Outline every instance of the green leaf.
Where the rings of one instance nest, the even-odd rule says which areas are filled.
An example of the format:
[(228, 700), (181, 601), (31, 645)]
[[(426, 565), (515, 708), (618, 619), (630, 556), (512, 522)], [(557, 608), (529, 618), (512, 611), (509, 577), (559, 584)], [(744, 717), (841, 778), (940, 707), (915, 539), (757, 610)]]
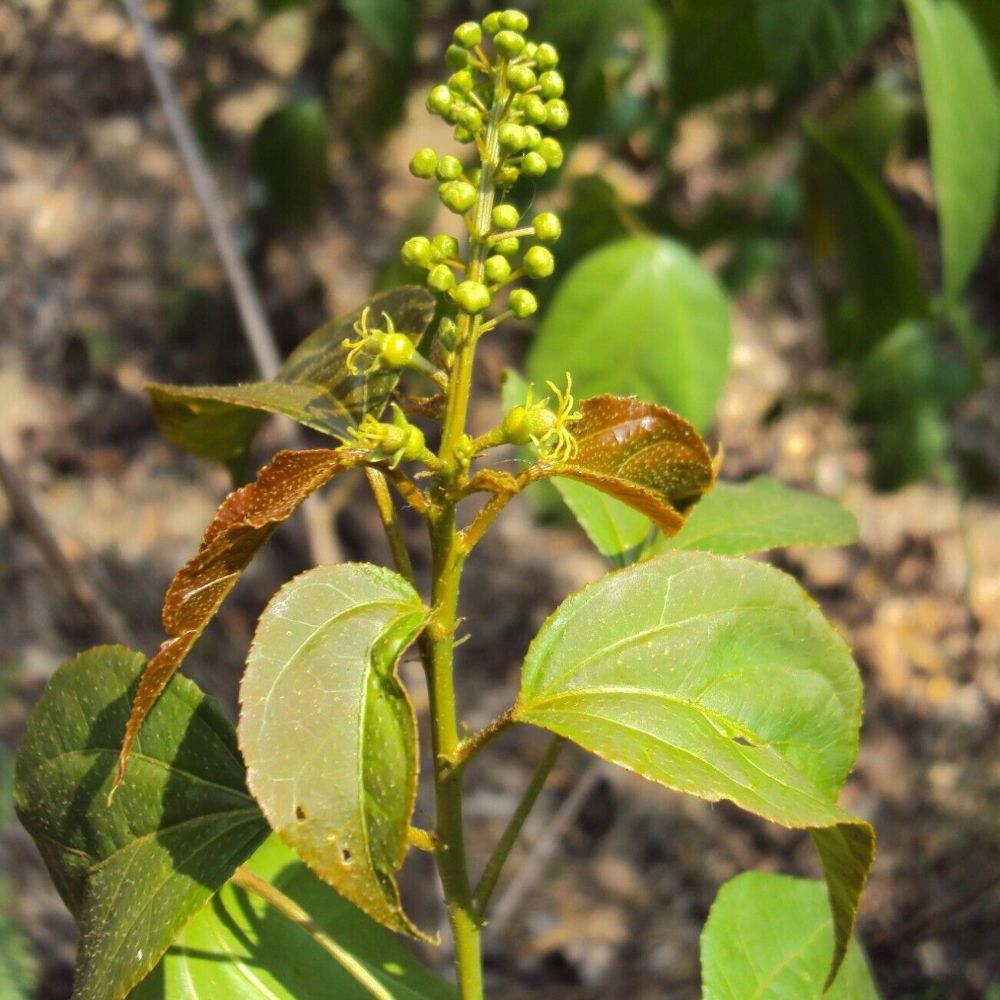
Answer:
[(131, 699), (145, 665), (143, 655), (118, 645), (94, 648), (61, 667), (52, 678), (31, 715), (17, 761), (15, 800), (19, 818), (35, 839), (57, 887), (80, 924), (81, 940), (74, 1000), (118, 1000), (155, 965), (180, 928), (209, 899), (263, 840), (268, 827), (245, 787), (243, 768), (232, 727), (217, 707), (190, 681), (175, 677), (151, 712), (137, 745), (129, 782), (108, 802)]
[(831, 338), (837, 355), (860, 359), (903, 318), (922, 316), (928, 309), (914, 243), (879, 178), (869, 170), (822, 125), (806, 122), (807, 149), (802, 168), (805, 196), (805, 228), (814, 255), (822, 262), (830, 262), (843, 273), (846, 289), (832, 292)]
[[(249, 996), (281, 1000), (371, 1000), (371, 994), (309, 936), (255, 896), (228, 884), (183, 930), (156, 970), (130, 995), (130, 1000), (235, 1000)], [(305, 910), (322, 929), (378, 979), (394, 1000), (456, 1000), (455, 990), (424, 967), (386, 931), (314, 876), (277, 837), (271, 836), (243, 867), (276, 887)]]
[(416, 9), (409, 0), (344, 0), (344, 8), (358, 23), (384, 56), (391, 60), (410, 61), (416, 30)]
[(295, 578), (277, 593), (260, 619), (241, 687), (240, 741), (248, 766), (248, 783), (274, 829), (317, 874), (380, 923), (396, 931), (420, 934), (403, 913), (393, 875), (401, 866), (407, 850), (407, 831), (417, 787), (416, 729), (412, 707), (394, 672), (397, 659), (424, 625), (427, 613), (418, 595), (403, 578), (386, 569), (363, 563), (318, 567)]
[(765, 60), (774, 78), (785, 91), (800, 92), (813, 86), (843, 64), (875, 34), (894, 5), (895, 0), (759, 0), (756, 4), (756, 22)]
[(652, 522), (645, 515), (595, 488), (584, 483), (557, 476), (551, 481), (593, 545), (616, 566), (626, 566), (639, 556), (652, 529)]
[(560, 384), (569, 370), (577, 393), (582, 396), (602, 394), (633, 395), (670, 407), (702, 429), (710, 422), (728, 372), (730, 329), (728, 300), (718, 283), (683, 246), (670, 240), (635, 237), (611, 244), (582, 260), (565, 279), (554, 299), (528, 359), (528, 378), (540, 385), (550, 379)]
[(268, 207), (283, 220), (293, 226), (305, 227), (315, 220), (328, 186), (327, 150), (329, 137), (326, 118), (322, 102), (313, 97), (293, 100), (269, 113), (259, 125), (252, 144), (252, 157), (254, 169), (263, 182), (267, 195)]
[(823, 990), (834, 949), (834, 937), (826, 889), (821, 882), (762, 872), (746, 872), (726, 883), (719, 891), (701, 935), (702, 1000), (746, 1000), (750, 997), (812, 1000), (878, 1000), (880, 996), (860, 945), (852, 938), (841, 969), (827, 992)]
[(27, 1000), (34, 996), (37, 977), (37, 963), (32, 953), (29, 941), (22, 927), (5, 912), (7, 907), (10, 894), (8, 882), (4, 879), (0, 883), (0, 943), (0, 996), (5, 1000)]
[(905, 0), (915, 41), (930, 131), (932, 169), (939, 214), (946, 297), (953, 301), (960, 296), (995, 222), (1000, 179), (1000, 76), (991, 61), (990, 40), (978, 29), (973, 10), (958, 0)]
[(249, 447), (264, 413), (280, 413), (310, 428), (345, 441), (349, 439), (348, 430), (368, 414), (380, 416), (398, 382), (398, 371), (384, 371), (362, 374), (374, 358), (364, 351), (357, 359), (361, 374), (353, 375), (346, 370), (347, 349), (342, 345), (345, 339), (356, 339), (355, 324), (360, 322), (365, 308), (370, 309), (369, 329), (384, 325), (383, 312), (390, 317), (397, 331), (407, 333), (415, 343), (419, 340), (432, 318), (436, 303), (430, 291), (414, 286), (403, 286), (374, 296), (366, 305), (325, 324), (305, 339), (285, 361), (274, 381), (232, 386), (185, 387), (156, 384), (147, 385), (156, 419), (167, 440), (201, 457), (215, 458), (228, 466), (238, 480), (244, 475)]
[(667, 549), (690, 549), (732, 555), (742, 555), (790, 545), (842, 546), (854, 543), (858, 536), (857, 524), (853, 515), (835, 502), (823, 497), (787, 487), (771, 477), (762, 476), (744, 483), (718, 482), (712, 491), (701, 500), (679, 532), (671, 538), (660, 537), (654, 545), (655, 552)]
[(568, 598), (543, 625), (527, 654), (514, 718), (566, 736), (590, 751), (674, 789), (713, 801), (724, 798), (777, 824), (813, 831), (831, 892), (838, 943), (836, 962), (843, 956), (875, 846), (871, 826), (841, 810), (834, 800), (855, 760), (863, 694), (858, 671), (843, 640), (791, 578), (762, 563), (695, 552), (673, 552), (611, 574)]

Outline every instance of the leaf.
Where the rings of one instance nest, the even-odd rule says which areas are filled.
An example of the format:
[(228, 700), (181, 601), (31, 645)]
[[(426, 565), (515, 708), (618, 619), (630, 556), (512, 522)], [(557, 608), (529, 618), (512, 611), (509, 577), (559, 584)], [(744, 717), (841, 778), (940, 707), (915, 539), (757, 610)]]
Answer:
[(718, 283), (682, 245), (669, 240), (637, 237), (615, 242), (586, 257), (567, 276), (554, 299), (528, 359), (528, 378), (541, 386), (547, 379), (562, 383), (567, 371), (572, 373), (576, 389), (583, 397), (603, 393), (626, 396), (633, 394), (673, 408), (701, 429), (710, 422), (727, 374), (730, 337), (728, 300)]
[(406, 61), (410, 59), (416, 31), (415, 9), (409, 0), (344, 0), (344, 7), (365, 31), (384, 56), (392, 60)]
[(394, 672), (397, 659), (421, 629), (428, 614), (415, 590), (396, 573), (364, 563), (317, 567), (297, 577), (277, 593), (260, 619), (241, 687), (240, 741), (248, 766), (248, 783), (273, 828), (318, 875), (376, 920), (395, 931), (420, 934), (403, 913), (393, 875), (402, 865), (407, 847), (407, 830), (415, 799), (417, 771), (415, 722), (411, 705)]
[(713, 486), (715, 473), (707, 446), (693, 426), (666, 408), (631, 397), (625, 398), (604, 395), (581, 401), (582, 418), (571, 426), (578, 447), (575, 456), (565, 461), (544, 457), (539, 464), (538, 476), (551, 475), (577, 480), (604, 492), (650, 518), (666, 533), (672, 535), (678, 531), (687, 512)]
[(55, 884), (81, 927), (81, 942), (73, 1000), (118, 1000), (155, 965), (178, 931), (263, 840), (268, 827), (244, 785), (244, 772), (232, 727), (214, 703), (185, 678), (173, 678), (152, 710), (137, 746), (129, 782), (107, 803), (131, 698), (146, 662), (141, 654), (119, 646), (103, 646), (82, 654), (57, 670), (32, 713), (18, 757), (15, 787), (17, 814), (36, 841)]
[(0, 882), (0, 941), (3, 945), (0, 949), (0, 983), (5, 984), (0, 990), (0, 995), (6, 1000), (28, 1000), (35, 995), (35, 988), (37, 980), (37, 963), (32, 953), (28, 938), (23, 928), (11, 917), (6, 913), (9, 895), (9, 884), (5, 879)]
[[(273, 381), (233, 386), (184, 387), (158, 384), (146, 385), (153, 402), (154, 415), (165, 437), (173, 443), (201, 457), (215, 458), (228, 466), (238, 480), (243, 475), (250, 443), (263, 417), (260, 412), (282, 414), (310, 428), (347, 442), (349, 429), (357, 424), (365, 414), (380, 417), (398, 381), (398, 372), (381, 371), (368, 375), (351, 375), (346, 368), (345, 339), (356, 338), (353, 325), (361, 320), (362, 307), (331, 321), (312, 333), (292, 352)], [(376, 295), (368, 303), (372, 327), (380, 325), (383, 311), (390, 316), (397, 331), (406, 333), (416, 342), (429, 324), (436, 304), (429, 290), (412, 286), (405, 286)], [(373, 357), (364, 353), (357, 359), (361, 372)]]
[(820, 124), (806, 122), (807, 151), (802, 166), (805, 195), (805, 225), (812, 251), (819, 259), (832, 261), (843, 272), (846, 294), (840, 288), (830, 296), (836, 309), (830, 334), (837, 354), (856, 359), (862, 357), (902, 319), (924, 315), (928, 309), (914, 243), (879, 178), (868, 170)]
[(1000, 180), (1000, 70), (992, 64), (989, 37), (978, 29), (974, 11), (958, 0), (905, 0), (914, 37), (930, 133), (932, 171), (940, 223), (945, 295), (951, 302), (958, 299), (980, 255), (995, 222)]
[(871, 826), (841, 810), (834, 800), (854, 762), (861, 716), (862, 691), (858, 671), (843, 640), (791, 578), (762, 563), (695, 552), (673, 552), (610, 574), (568, 598), (547, 620), (532, 643), (525, 660), (515, 719), (551, 730), (612, 761), (671, 788), (712, 801), (726, 799), (780, 825), (813, 831), (830, 890), (838, 942), (835, 965), (842, 959), (875, 846)]
[(314, 450), (306, 451), (282, 451), (260, 471), (256, 481), (229, 494), (204, 534), (198, 552), (175, 576), (165, 595), (162, 619), (168, 637), (147, 666), (136, 694), (122, 744), (116, 787), (123, 781), (132, 747), (143, 721), (167, 684), (258, 550), (262, 547), (279, 524), (288, 518), (308, 496), (339, 472), (360, 464), (364, 457), (358, 453), (341, 450)]
[(739, 1000), (787, 997), (804, 1000), (879, 1000), (879, 994), (860, 945), (852, 937), (842, 968), (827, 992), (822, 991), (835, 945), (826, 889), (821, 882), (762, 872), (746, 872), (727, 882), (719, 891), (701, 935), (702, 1000)]
[(258, 126), (252, 145), (252, 159), (255, 172), (261, 179), (267, 193), (268, 207), (282, 220), (293, 226), (304, 227), (313, 222), (322, 204), (328, 183), (327, 150), (329, 135), (323, 104), (318, 98), (311, 97), (292, 100), (268, 114)]
[[(285, 1000), (371, 1000), (371, 995), (310, 937), (255, 896), (229, 884), (186, 926), (157, 969), (130, 995), (130, 1000), (231, 1000), (249, 996)], [(270, 837), (243, 867), (276, 887), (306, 910), (322, 929), (378, 979), (394, 1000), (457, 1000), (454, 988), (430, 972), (386, 931), (314, 876), (276, 836)]]
[(744, 483), (720, 483), (699, 503), (681, 529), (673, 538), (661, 538), (653, 545), (656, 551), (667, 549), (689, 549), (733, 555), (742, 555), (792, 545), (842, 546), (854, 543), (858, 537), (857, 523), (853, 515), (838, 504), (824, 497), (787, 487), (771, 477), (762, 476)]

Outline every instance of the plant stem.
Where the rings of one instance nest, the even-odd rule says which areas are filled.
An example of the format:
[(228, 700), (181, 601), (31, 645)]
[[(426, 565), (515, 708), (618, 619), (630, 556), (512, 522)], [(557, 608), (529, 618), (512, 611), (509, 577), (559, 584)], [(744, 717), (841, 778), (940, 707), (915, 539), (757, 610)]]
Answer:
[(364, 988), (378, 1000), (393, 1000), (393, 993), (388, 989), (353, 955), (325, 933), (309, 914), (272, 884), (242, 867), (237, 869), (231, 880), (233, 884), (257, 896), (307, 933)]
[(380, 516), (397, 570), (411, 585), (416, 586), (416, 581), (409, 553), (404, 540), (396, 509), (390, 493), (386, 478), (382, 472), (366, 466), (365, 473)]
[(485, 867), (473, 896), (473, 902), (477, 913), (482, 920), (503, 868), (516, 841), (566, 741), (563, 736), (554, 736), (538, 765), (530, 782)]

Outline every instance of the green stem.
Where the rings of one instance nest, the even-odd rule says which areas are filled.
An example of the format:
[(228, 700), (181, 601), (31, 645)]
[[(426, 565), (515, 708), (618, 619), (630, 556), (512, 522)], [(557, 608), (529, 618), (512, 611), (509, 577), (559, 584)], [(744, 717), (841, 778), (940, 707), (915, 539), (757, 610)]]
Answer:
[(396, 509), (391, 496), (385, 475), (379, 470), (366, 466), (365, 473), (380, 516), (397, 570), (412, 586), (417, 586), (411, 560), (403, 536)]
[(548, 749), (537, 766), (532, 778), (490, 858), (487, 863), (474, 893), (473, 901), (477, 915), (482, 919), (503, 868), (518, 837), (566, 741), (563, 736), (555, 736), (550, 743)]
[(378, 1000), (393, 1000), (394, 994), (381, 983), (364, 964), (325, 933), (307, 912), (273, 885), (241, 866), (234, 874), (231, 880), (233, 884), (257, 896), (307, 933), (365, 989)]

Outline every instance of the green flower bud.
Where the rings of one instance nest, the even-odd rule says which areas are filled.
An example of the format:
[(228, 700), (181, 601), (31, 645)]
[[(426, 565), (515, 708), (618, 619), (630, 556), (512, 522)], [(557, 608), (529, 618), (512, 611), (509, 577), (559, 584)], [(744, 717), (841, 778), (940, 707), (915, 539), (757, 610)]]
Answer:
[(510, 258), (514, 256), (518, 253), (520, 245), (519, 239), (515, 237), (507, 237), (495, 243), (494, 248), (498, 253)]
[[(472, 73), (467, 69), (462, 69), (452, 74), (449, 78), (447, 85), (450, 91), (457, 94), (464, 95), (469, 93), (474, 87), (474, 79)], [(559, 96), (556, 93), (549, 96)]]
[(478, 188), (481, 182), (482, 174), (482, 169), (477, 167), (467, 173), (467, 180)]
[(483, 126), (483, 120), (481, 112), (473, 106), (465, 107), (459, 114), (458, 119), (459, 125), (471, 133), (476, 133), (480, 131)]
[(438, 260), (445, 259), (454, 259), (458, 258), (460, 251), (460, 246), (458, 241), (455, 237), (448, 234), (440, 234), (435, 236), (431, 242), (432, 252), (432, 256), (436, 255)]
[(562, 166), (564, 158), (564, 153), (561, 145), (557, 139), (547, 137), (542, 140), (536, 151), (545, 159), (550, 168), (557, 169)]
[(547, 248), (540, 246), (532, 246), (525, 254), (523, 260), (523, 266), (526, 274), (533, 278), (547, 278), (554, 272), (555, 264), (553, 255)]
[(494, 36), (494, 43), (495, 47), (500, 54), (509, 58), (513, 58), (520, 54), (524, 48), (526, 43), (525, 38), (520, 33), (510, 30), (501, 30)]
[(532, 151), (526, 154), (522, 163), (522, 169), (525, 175), (531, 177), (541, 177), (548, 171), (548, 165), (544, 158), (537, 152)]
[(507, 164), (497, 170), (495, 174), (495, 181), (498, 186), (504, 186), (508, 187), (516, 183), (520, 176), (520, 169), (513, 165)]
[(548, 119), (548, 112), (544, 103), (538, 95), (530, 94), (525, 97), (521, 107), (526, 119), (531, 123), (535, 125), (545, 125)]
[(486, 32), (493, 36), (501, 29), (500, 18), (500, 12), (493, 12), (483, 17), (482, 26)]
[(444, 349), (449, 351), (454, 348), (456, 341), (456, 335), (457, 329), (455, 321), (450, 317), (443, 317), (438, 324), (437, 335), (439, 342)]
[(454, 156), (447, 155), (439, 159), (436, 170), (437, 176), (444, 181), (454, 180), (462, 176), (463, 170), (461, 162)]
[(548, 127), (554, 130), (560, 130), (566, 127), (569, 121), (569, 112), (568, 107), (565, 102), (559, 99), (553, 99), (546, 102), (545, 106), (547, 113), (546, 123)]
[(558, 52), (554, 46), (548, 43), (543, 43), (538, 46), (535, 55), (535, 59), (539, 68), (543, 70), (554, 69), (557, 65), (559, 61), (559, 56)]
[(454, 42), (459, 45), (467, 49), (473, 49), (482, 42), (482, 30), (478, 23), (470, 21), (462, 24), (457, 27), (454, 32)]
[(411, 174), (417, 177), (427, 179), (433, 177), (435, 174), (437, 163), (437, 156), (435, 150), (429, 147), (425, 147), (417, 152), (410, 161), (409, 167)]
[(447, 110), (443, 113), (442, 117), (449, 123), (453, 125), (457, 124), (459, 114), (468, 106), (465, 101), (461, 99), (458, 95), (454, 95), (451, 103)]
[(520, 125), (509, 123), (505, 123), (498, 128), (497, 135), (500, 147), (508, 151), (517, 152), (525, 148), (527, 141), (527, 137), (524, 127)]
[(494, 207), (492, 214), (492, 221), (498, 230), (508, 230), (516, 228), (520, 220), (520, 212), (513, 204), (502, 204)]
[(534, 59), (538, 48), (538, 44), (530, 41), (528, 41), (522, 53), (522, 57), (530, 60)]
[(503, 421), (502, 428), (507, 442), (517, 445), (527, 445), (533, 438), (537, 440), (543, 439), (555, 431), (558, 424), (558, 416), (545, 406), (535, 405), (530, 406), (520, 405), (511, 409)]
[(380, 359), (385, 366), (391, 368), (405, 368), (411, 361), (415, 352), (415, 345), (405, 334), (395, 333), (384, 336), (379, 355)]
[(542, 141), (542, 135), (538, 128), (532, 125), (524, 126), (527, 139), (526, 149), (536, 149)]
[(542, 96), (546, 99), (561, 98), (564, 92), (565, 86), (563, 77), (556, 71), (550, 70), (543, 73), (538, 81), (541, 87)]
[(448, 113), (452, 107), (453, 99), (452, 95), (447, 86), (443, 85), (438, 85), (431, 90), (427, 98), (426, 107), (431, 113), (439, 115), (444, 115)]
[(433, 250), (430, 241), (422, 236), (415, 236), (405, 241), (401, 250), (401, 256), (404, 263), (409, 266), (428, 267), (433, 259)]
[(501, 284), (507, 281), (511, 273), (511, 266), (508, 260), (502, 255), (495, 255), (488, 258), (485, 263), (485, 273), (488, 280), (491, 284)]
[(469, 53), (467, 49), (458, 45), (448, 45), (445, 57), (446, 64), (453, 69), (457, 70), (461, 70), (467, 66), (469, 62)]
[(512, 90), (516, 92), (524, 92), (529, 90), (536, 85), (537, 81), (536, 73), (525, 65), (515, 65), (510, 67), (508, 74), (508, 82)]
[(439, 195), (444, 205), (457, 214), (462, 214), (472, 208), (476, 201), (477, 195), (476, 189), (466, 181), (452, 180), (442, 184), (439, 188)]
[(522, 319), (534, 314), (538, 308), (538, 303), (534, 294), (526, 289), (517, 289), (511, 293), (508, 303), (509, 307), (516, 317)]
[(454, 289), (453, 296), (456, 302), (463, 311), (473, 314), (483, 313), (489, 306), (491, 302), (491, 296), (486, 286), (480, 282), (465, 280)]
[(438, 292), (447, 292), (455, 286), (456, 280), (454, 275), (450, 268), (444, 264), (439, 264), (430, 270), (427, 279), (428, 286)]
[(461, 125), (459, 125), (454, 129), (453, 136), (456, 141), (463, 144), (468, 144), (473, 142), (475, 137), (473, 132)]
[(557, 215), (549, 211), (538, 215), (534, 218), (533, 223), (536, 238), (542, 243), (552, 243), (557, 241), (562, 233), (561, 223)]
[(527, 31), (530, 23), (527, 15), (523, 12), (517, 9), (509, 9), (504, 11), (500, 14), (499, 21), (502, 28), (517, 32), (523, 32)]

